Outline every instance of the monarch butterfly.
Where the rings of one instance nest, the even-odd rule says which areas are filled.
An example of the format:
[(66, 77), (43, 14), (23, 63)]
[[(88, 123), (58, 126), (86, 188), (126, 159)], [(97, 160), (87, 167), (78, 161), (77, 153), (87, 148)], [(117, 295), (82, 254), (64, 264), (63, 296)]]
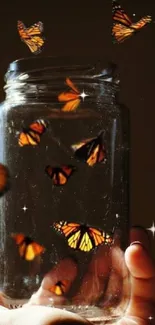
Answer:
[(147, 24), (151, 22), (152, 19), (151, 16), (146, 16), (142, 18), (137, 22), (136, 23), (132, 23), (131, 19), (128, 16), (117, 2), (118, 1), (112, 0), (112, 4), (113, 20), (114, 21), (112, 29), (112, 35), (117, 43), (121, 43), (122, 42), (133, 34), (139, 30)]
[(96, 163), (104, 161), (106, 153), (102, 143), (102, 136), (103, 132), (101, 132), (97, 137), (89, 139), (82, 140), (82, 141), (78, 143), (71, 146), (75, 153), (75, 156), (76, 158), (85, 162), (91, 167), (95, 165)]
[(61, 280), (63, 281), (59, 281), (49, 289), (52, 293), (54, 293), (59, 296), (65, 294), (66, 290), (66, 288), (68, 285), (69, 281), (67, 280)]
[(19, 253), (22, 258), (28, 261), (32, 261), (35, 257), (39, 255), (45, 251), (45, 248), (39, 244), (34, 241), (34, 240), (29, 237), (24, 235), (25, 234), (19, 233), (17, 234), (11, 234), (11, 237), (14, 239), (16, 243), (19, 247)]
[(51, 167), (49, 164), (45, 169), (45, 171), (53, 181), (54, 185), (65, 185), (67, 182), (72, 173), (75, 171), (75, 167), (70, 165), (66, 165), (59, 167)]
[(93, 249), (99, 245), (103, 243), (106, 244), (111, 244), (113, 240), (113, 238), (108, 234), (101, 230), (91, 227), (86, 226), (88, 225), (76, 223), (71, 222), (69, 223), (65, 221), (61, 221), (57, 223), (54, 223), (54, 227), (57, 231), (62, 233), (66, 238), (68, 242), (68, 244), (71, 248), (86, 252), (88, 252)]
[(28, 28), (26, 28), (23, 22), (19, 21), (17, 23), (17, 28), (21, 39), (29, 48), (31, 52), (35, 54), (39, 54), (41, 51), (44, 44), (44, 40), (41, 34), (43, 31), (43, 23), (39, 21), (30, 27)]
[(80, 92), (76, 86), (74, 84), (69, 78), (66, 78), (66, 84), (72, 89), (68, 92), (64, 92), (60, 94), (59, 93), (58, 100), (61, 102), (65, 102), (67, 103), (63, 106), (62, 111), (75, 111), (78, 107), (81, 101), (80, 97), (81, 97), (85, 98), (83, 97), (87, 96), (84, 92), (83, 90), (83, 93), (80, 93)]
[(7, 190), (8, 184), (9, 172), (7, 168), (7, 167), (0, 163), (0, 195), (3, 194), (4, 191)]
[(20, 133), (18, 141), (19, 146), (23, 147), (23, 146), (27, 145), (31, 145), (34, 146), (39, 144), (40, 142), (40, 137), (45, 131), (47, 126), (46, 125), (45, 121), (41, 119), (39, 119), (37, 120), (31, 124), (30, 125), (28, 128), (24, 128), (22, 132)]

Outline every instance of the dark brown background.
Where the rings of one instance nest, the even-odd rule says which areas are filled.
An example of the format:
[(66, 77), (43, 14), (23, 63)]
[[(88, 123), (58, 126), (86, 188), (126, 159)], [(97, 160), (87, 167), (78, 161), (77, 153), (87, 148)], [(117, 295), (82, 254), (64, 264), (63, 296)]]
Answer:
[[(10, 61), (23, 57), (32, 56), (25, 44), (20, 41), (16, 27), (17, 20), (21, 20), (28, 26), (39, 20), (44, 22), (46, 41), (43, 55), (86, 55), (90, 56), (95, 55), (106, 57), (108, 62), (112, 60), (118, 64), (121, 77), (121, 92), (120, 97), (121, 101), (129, 107), (131, 119), (131, 212), (132, 224), (140, 224), (146, 227), (150, 227), (155, 219), (155, 141), (154, 133), (155, 127), (155, 106), (154, 102), (155, 90), (155, 24), (153, 23), (144, 28), (135, 36), (127, 40), (120, 45), (113, 45), (111, 35), (111, 0), (99, 0), (95, 1), (87, 0), (80, 0), (76, 1), (70, 0), (60, 0), (52, 1), (45, 0), (21, 1), (17, 0), (11, 1), (7, 0), (1, 5), (0, 20), (1, 39), (0, 62), (0, 99), (3, 100), (4, 94), (2, 89), (3, 85), (3, 76)], [(144, 15), (151, 14), (155, 21), (155, 0), (142, 1), (138, 0), (121, 0), (121, 5), (135, 21), (139, 19)], [(133, 13), (137, 13), (134, 18)]]

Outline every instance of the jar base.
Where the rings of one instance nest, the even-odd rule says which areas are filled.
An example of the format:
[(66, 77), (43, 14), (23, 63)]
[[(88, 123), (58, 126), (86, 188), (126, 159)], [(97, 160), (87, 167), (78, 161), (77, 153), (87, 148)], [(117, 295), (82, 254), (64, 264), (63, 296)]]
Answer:
[[(85, 318), (89, 321), (94, 324), (100, 325), (101, 324), (115, 324), (123, 315), (123, 311), (117, 307), (118, 308), (112, 308), (105, 310), (105, 307), (104, 310), (95, 306), (86, 306), (78, 305), (80, 306), (71, 305), (67, 305), (59, 306), (55, 307), (50, 305), (46, 305), (47, 307), (63, 309), (64, 310), (75, 313)], [(0, 302), (3, 303), (2, 309), (4, 305), (4, 307), (10, 309), (15, 309), (22, 308), (27, 302), (28, 304), (28, 300), (24, 299), (12, 299), (8, 297), (4, 296), (2, 302)]]

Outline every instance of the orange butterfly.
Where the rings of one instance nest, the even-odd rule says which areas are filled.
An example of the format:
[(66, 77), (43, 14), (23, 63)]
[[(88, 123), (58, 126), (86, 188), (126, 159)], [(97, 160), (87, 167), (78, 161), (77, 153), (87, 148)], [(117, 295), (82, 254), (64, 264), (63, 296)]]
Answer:
[(24, 128), (22, 132), (20, 133), (18, 141), (19, 146), (23, 147), (23, 146), (27, 145), (31, 145), (34, 146), (39, 144), (40, 143), (40, 139), (41, 135), (45, 132), (47, 126), (44, 120), (40, 119), (38, 120), (37, 120), (31, 124), (30, 125), (28, 128)]
[(88, 225), (76, 223), (63, 221), (61, 221), (57, 223), (54, 223), (54, 227), (57, 231), (62, 233), (64, 235), (68, 242), (68, 244), (71, 248), (86, 252), (88, 252), (93, 249), (97, 247), (99, 245), (103, 243), (106, 244), (111, 244), (113, 241), (113, 237), (101, 230), (91, 227), (86, 226)]
[(49, 289), (52, 293), (54, 293), (59, 296), (65, 294), (66, 290), (66, 288), (68, 285), (69, 281), (67, 280), (62, 280), (64, 281), (59, 281)]
[(78, 89), (69, 78), (66, 78), (66, 84), (72, 89), (68, 92), (64, 92), (62, 93), (58, 96), (58, 100), (61, 102), (65, 102), (67, 103), (63, 106), (62, 111), (75, 111), (78, 107), (79, 106), (81, 101), (80, 97), (83, 94), (84, 96), (88, 96), (84, 93), (84, 90), (82, 94), (81, 94), (79, 90)]
[(137, 22), (133, 24), (131, 20), (121, 7), (116, 0), (112, 0), (112, 5), (113, 19), (114, 21), (112, 29), (112, 35), (114, 39), (114, 42), (120, 43), (138, 31), (147, 24), (151, 22), (152, 19), (151, 16), (146, 16), (142, 18)]
[(49, 164), (45, 169), (45, 171), (53, 181), (54, 185), (65, 185), (67, 182), (72, 173), (75, 171), (75, 167), (70, 165), (66, 165), (59, 167), (51, 167)]
[(0, 194), (3, 194), (4, 191), (7, 190), (8, 184), (9, 172), (7, 168), (7, 167), (0, 163)]
[(101, 132), (98, 137), (83, 140), (80, 142), (71, 146), (72, 149), (74, 150), (76, 158), (85, 162), (90, 166), (92, 167), (93, 166), (97, 163), (104, 161), (106, 153), (104, 147), (102, 143), (102, 136), (103, 132)]
[(17, 28), (21, 39), (29, 48), (31, 52), (35, 54), (39, 54), (41, 51), (44, 44), (44, 40), (42, 36), (41, 35), (43, 31), (43, 23), (39, 21), (40, 22), (36, 23), (30, 27), (28, 28), (27, 29), (23, 23), (24, 22), (18, 21), (17, 24)]
[(19, 253), (22, 258), (28, 261), (32, 261), (35, 257), (39, 255), (45, 251), (45, 248), (39, 244), (37, 243), (29, 237), (28, 237), (21, 233), (17, 233), (19, 234), (12, 234), (11, 236), (15, 241), (16, 243), (19, 247)]

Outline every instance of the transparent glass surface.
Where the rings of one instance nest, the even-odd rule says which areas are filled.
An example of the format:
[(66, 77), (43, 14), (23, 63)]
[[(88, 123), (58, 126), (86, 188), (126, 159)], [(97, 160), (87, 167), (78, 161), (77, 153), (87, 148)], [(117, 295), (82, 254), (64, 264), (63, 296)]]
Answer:
[[(4, 299), (10, 308), (15, 305), (20, 306), (31, 298), (32, 303), (54, 306), (67, 309), (80, 314), (95, 322), (100, 323), (104, 321), (112, 322), (122, 316), (126, 309), (130, 296), (130, 282), (128, 272), (124, 260), (124, 251), (128, 244), (129, 215), (128, 200), (128, 167), (129, 147), (128, 110), (118, 102), (117, 97), (119, 89), (118, 78), (113, 67), (104, 68), (101, 64), (97, 65), (74, 65), (70, 62), (60, 64), (59, 59), (44, 58), (38, 59), (21, 60), (11, 64), (7, 73), (6, 98), (0, 109), (0, 163), (4, 164), (9, 169), (9, 178), (7, 188), (0, 196), (0, 289), (3, 293)], [(58, 101), (58, 95), (64, 93), (77, 94), (74, 99), (80, 99), (78, 107), (71, 111), (64, 111), (65, 101)], [(69, 78), (77, 89), (77, 93), (66, 84), (66, 78)], [(43, 128), (43, 132), (34, 130), (35, 123)], [(87, 95), (84, 99), (81, 92)], [(24, 141), (28, 142), (25, 146)]]

